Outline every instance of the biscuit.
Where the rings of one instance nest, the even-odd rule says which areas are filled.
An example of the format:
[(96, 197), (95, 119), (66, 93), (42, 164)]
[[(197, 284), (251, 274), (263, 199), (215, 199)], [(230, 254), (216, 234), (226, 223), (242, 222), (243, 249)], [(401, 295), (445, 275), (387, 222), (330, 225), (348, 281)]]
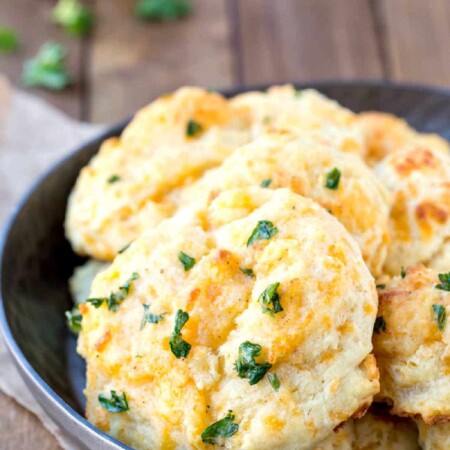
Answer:
[(450, 240), (450, 156), (443, 153), (420, 148), (399, 151), (388, 156), (378, 165), (373, 169), (381, 181), (392, 194), (393, 198), (393, 204), (390, 216), (390, 243), (386, 260), (385, 271), (391, 275), (395, 275), (399, 273), (402, 266), (406, 267), (419, 263), (426, 263), (439, 255), (446, 241)]
[(379, 310), (373, 338), (375, 354), (380, 372), (381, 390), (378, 397), (392, 406), (391, 412), (399, 416), (422, 417), (425, 422), (429, 424), (450, 420), (450, 373), (448, 369), (450, 361), (450, 328), (447, 322), (447, 315), (450, 310), (450, 293), (445, 282), (439, 279), (437, 273), (420, 265), (406, 269), (402, 276), (397, 276), (379, 287)]
[(448, 450), (450, 447), (450, 424), (446, 423), (433, 425), (429, 425), (425, 424), (422, 420), (417, 420), (417, 424), (419, 429), (419, 440), (422, 450)]
[[(336, 219), (313, 201), (283, 189), (253, 188), (227, 190), (208, 203), (186, 208), (137, 240), (94, 280), (90, 301), (80, 307), (83, 318), (78, 350), (87, 361), (87, 417), (96, 426), (134, 448), (214, 448), (201, 441), (211, 435), (207, 427), (223, 419), (230, 435), (214, 442), (227, 448), (254, 449), (309, 449), (332, 432), (340, 423), (363, 414), (379, 388), (378, 373), (372, 352), (371, 336), (377, 308), (377, 297), (374, 282), (353, 239)], [(99, 403), (99, 394), (105, 406), (115, 391), (120, 412), (109, 412)]]

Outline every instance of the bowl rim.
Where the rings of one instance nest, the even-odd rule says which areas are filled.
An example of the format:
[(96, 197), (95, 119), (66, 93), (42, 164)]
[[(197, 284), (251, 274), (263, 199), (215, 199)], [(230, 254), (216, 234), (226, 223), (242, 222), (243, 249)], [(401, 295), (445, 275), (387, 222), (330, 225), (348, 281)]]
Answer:
[[(58, 412), (76, 423), (80, 426), (95, 439), (100, 439), (109, 448), (131, 450), (130, 448), (93, 425), (83, 416), (62, 399), (44, 380), (27, 359), (13, 336), (12, 331), (9, 325), (3, 298), (3, 281), (1, 275), (4, 262), (4, 256), (6, 245), (11, 231), (20, 213), (36, 189), (50, 176), (54, 174), (73, 157), (87, 148), (94, 146), (99, 147), (104, 140), (110, 137), (119, 135), (130, 121), (131, 117), (110, 126), (94, 137), (81, 143), (54, 164), (34, 181), (11, 210), (0, 235), (0, 333), (3, 337), (9, 353), (19, 371), (20, 376), (27, 386), (30, 382), (39, 393), (47, 402), (52, 404)], [(289, 81), (274, 83), (264, 83), (217, 89), (223, 96), (230, 97), (248, 91), (260, 91), (275, 85), (293, 84), (297, 89), (350, 88), (390, 88), (396, 91), (413, 92), (427, 94), (436, 94), (450, 98), (450, 88), (428, 86), (423, 84), (398, 82), (380, 79), (354, 80), (325, 79), (318, 81), (293, 82)], [(34, 390), (30, 389), (31, 393), (47, 415), (48, 412), (42, 401), (36, 397)], [(67, 430), (63, 431), (76, 438)], [(64, 427), (57, 423), (62, 429)]]

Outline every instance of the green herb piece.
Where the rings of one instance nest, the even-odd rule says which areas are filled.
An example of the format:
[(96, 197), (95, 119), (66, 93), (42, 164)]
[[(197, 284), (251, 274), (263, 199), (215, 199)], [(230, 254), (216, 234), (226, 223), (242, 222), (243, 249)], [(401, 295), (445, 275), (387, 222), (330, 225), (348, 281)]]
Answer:
[(340, 170), (335, 167), (328, 174), (327, 172), (325, 187), (329, 189), (336, 190), (338, 189), (340, 180), (341, 174)]
[(82, 321), (82, 316), (79, 310), (79, 306), (75, 305), (72, 309), (71, 311), (66, 311), (65, 314), (67, 321), (68, 326), (71, 331), (76, 334), (80, 332), (81, 331)]
[(206, 428), (201, 435), (202, 442), (208, 444), (217, 445), (215, 444), (220, 444), (222, 439), (230, 437), (234, 435), (238, 430), (240, 426), (236, 423), (232, 423), (235, 418), (231, 411), (229, 411), (226, 417), (214, 423)]
[(272, 372), (268, 374), (268, 379), (272, 387), (275, 391), (278, 391), (280, 386), (280, 382), (276, 373), (274, 372)]
[(443, 305), (433, 304), (432, 306), (433, 308), (434, 316), (436, 320), (438, 327), (439, 331), (441, 331), (445, 328), (446, 322), (446, 310), (444, 306)]
[(19, 40), (15, 31), (12, 27), (0, 26), (0, 53), (6, 54), (7, 53), (12, 53), (18, 49), (19, 45)]
[(261, 355), (261, 346), (247, 341), (239, 345), (239, 353), (237, 361), (235, 363), (235, 368), (240, 378), (248, 378), (250, 386), (259, 382), (265, 375), (272, 366), (270, 363), (256, 363), (255, 358)]
[(27, 61), (24, 66), (23, 77), (23, 82), (28, 86), (37, 86), (53, 90), (61, 90), (68, 86), (70, 81), (66, 65), (66, 53), (62, 46), (56, 43), (48, 42), (41, 47), (36, 57)]
[(125, 393), (118, 395), (114, 389), (110, 391), (111, 396), (112, 397), (108, 399), (103, 393), (99, 394), (98, 399), (100, 404), (103, 408), (109, 412), (120, 413), (128, 410), (129, 408), (127, 399)]
[(249, 277), (254, 278), (255, 276), (254, 271), (250, 268), (240, 268), (240, 271), (245, 275)]
[(189, 256), (185, 253), (181, 251), (180, 250), (178, 257), (179, 260), (183, 265), (185, 271), (189, 271), (195, 264), (196, 262), (195, 258), (193, 258)]
[(249, 238), (246, 245), (248, 247), (258, 240), (267, 240), (269, 239), (278, 233), (278, 229), (274, 226), (272, 222), (267, 220), (259, 221)]
[(144, 313), (141, 323), (140, 329), (142, 330), (147, 322), (148, 323), (156, 324), (163, 320), (164, 320), (164, 315), (165, 313), (158, 315), (151, 313), (150, 309), (150, 305), (144, 304), (143, 303)]
[(142, 19), (167, 22), (168, 21), (174, 21), (190, 14), (192, 10), (191, 0), (138, 0), (135, 9), (135, 15)]
[(54, 23), (63, 27), (65, 31), (74, 36), (82, 36), (86, 35), (91, 31), (94, 21), (92, 12), (78, 0), (59, 0), (55, 7), (53, 8), (51, 16)]
[(294, 96), (298, 98), (302, 96), (303, 92), (303, 90), (299, 89), (295, 89), (295, 91)]
[(174, 330), (171, 337), (169, 342), (172, 353), (178, 358), (186, 358), (190, 352), (191, 346), (189, 343), (183, 340), (181, 335), (181, 331), (184, 326), (189, 319), (189, 315), (186, 311), (178, 310), (176, 313)]
[(406, 276), (406, 271), (404, 267), (402, 265), (400, 273), (402, 279), (404, 279)]
[(261, 182), (260, 186), (264, 188), (265, 188), (269, 187), (272, 182), (272, 179), (268, 178), (270, 179), (265, 179)]
[[(277, 282), (269, 285), (262, 293), (259, 297), (258, 300), (261, 305), (263, 313), (268, 313), (273, 315), (279, 312), (284, 311), (280, 303), (280, 298), (277, 290), (280, 284), (281, 283)], [(272, 304), (272, 308), (269, 308), (270, 304)]]
[(386, 331), (386, 325), (387, 327), (385, 320), (382, 316), (380, 316), (376, 318), (374, 325), (374, 333), (375, 331), (378, 335), (379, 334), (382, 332)]
[(121, 254), (125, 252), (130, 246), (132, 242), (130, 242), (124, 246), (119, 250), (118, 249), (118, 254)]
[(121, 177), (116, 174), (114, 174), (110, 176), (107, 180), (107, 182), (111, 184), (116, 182), (120, 181)]
[(450, 291), (450, 272), (446, 273), (440, 274), (438, 276), (441, 283), (436, 285), (435, 287), (438, 289), (446, 291)]
[(191, 119), (190, 121), (189, 119), (186, 129), (186, 135), (190, 137), (192, 137), (196, 136), (202, 132), (203, 130), (203, 126), (199, 123)]
[(99, 308), (104, 302), (107, 304), (108, 310), (116, 312), (121, 304), (125, 299), (128, 295), (131, 287), (132, 282), (139, 278), (139, 276), (135, 271), (130, 278), (121, 286), (120, 286), (118, 291), (114, 293), (111, 293), (109, 297), (97, 298), (90, 298), (86, 300), (86, 302), (92, 304), (95, 308)]
[(273, 120), (272, 116), (268, 115), (264, 116), (264, 117), (262, 121), (264, 125), (269, 125), (272, 121)]
[(377, 283), (376, 288), (381, 290), (386, 288), (386, 284), (378, 284)]

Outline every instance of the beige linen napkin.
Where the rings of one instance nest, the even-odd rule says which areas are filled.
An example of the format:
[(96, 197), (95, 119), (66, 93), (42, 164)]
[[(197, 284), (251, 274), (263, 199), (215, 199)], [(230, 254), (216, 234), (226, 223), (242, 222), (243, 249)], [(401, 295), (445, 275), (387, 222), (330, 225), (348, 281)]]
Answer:
[[(6, 80), (0, 76), (0, 229), (3, 230), (6, 219), (19, 199), (39, 176), (77, 144), (97, 133), (102, 126), (80, 123), (70, 119), (44, 102), (28, 94), (12, 89)], [(50, 419), (34, 399), (21, 379), (7, 351), (6, 346), (0, 333), (0, 389), (36, 415), (47, 429), (53, 434), (64, 449), (79, 450), (79, 446)]]

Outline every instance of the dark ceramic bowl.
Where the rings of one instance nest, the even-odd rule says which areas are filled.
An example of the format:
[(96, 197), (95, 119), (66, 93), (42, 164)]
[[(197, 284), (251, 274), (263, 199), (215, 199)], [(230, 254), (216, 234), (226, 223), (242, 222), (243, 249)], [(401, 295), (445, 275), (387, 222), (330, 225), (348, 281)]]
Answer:
[[(5, 232), (1, 255), (0, 290), (2, 299), (0, 303), (0, 323), (7, 344), (21, 375), (35, 397), (52, 418), (72, 436), (89, 449), (124, 449), (129, 448), (90, 425), (83, 416), (84, 402), (82, 391), (85, 384), (84, 362), (75, 352), (76, 339), (67, 329), (63, 312), (72, 306), (66, 282), (76, 266), (82, 263), (82, 259), (74, 255), (64, 236), (63, 227), (67, 198), (80, 170), (98, 150), (101, 142), (106, 138), (120, 134), (127, 122), (123, 122), (92, 141), (83, 145), (55, 167), (35, 185), (16, 210)], [(324, 82), (297, 86), (301, 88), (313, 87), (355, 111), (370, 110), (387, 111), (407, 119), (411, 125), (422, 131), (438, 133), (450, 140), (450, 92), (441, 90), (373, 82)], [(227, 95), (234, 95), (247, 89), (224, 92)]]

